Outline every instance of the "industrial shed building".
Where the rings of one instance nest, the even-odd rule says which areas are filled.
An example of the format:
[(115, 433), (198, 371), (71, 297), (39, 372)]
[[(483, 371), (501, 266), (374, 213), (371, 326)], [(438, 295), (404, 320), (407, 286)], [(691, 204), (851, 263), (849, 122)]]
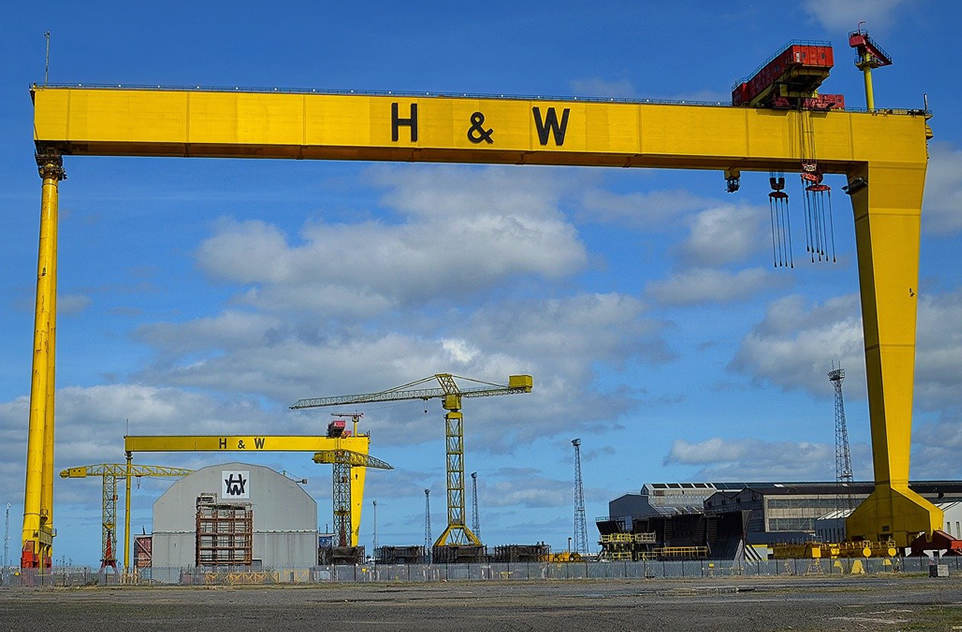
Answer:
[[(818, 530), (838, 541), (844, 538), (844, 520), (833, 514), (850, 496), (854, 504), (860, 503), (875, 487), (870, 482), (856, 482), (844, 488), (833, 482), (707, 482), (702, 483), (653, 483), (643, 485), (639, 493), (626, 494), (609, 502), (609, 515), (596, 520), (604, 554), (613, 559), (629, 559), (667, 548), (704, 549), (707, 555), (721, 559), (753, 555), (753, 547), (763, 549), (775, 542), (811, 541)], [(917, 481), (909, 483), (910, 488), (934, 503), (962, 503), (962, 481)], [(947, 513), (945, 531), (951, 535), (960, 533), (955, 509)]]
[(317, 502), (294, 481), (266, 467), (235, 462), (204, 468), (176, 482), (153, 504), (152, 577), (155, 581), (176, 582), (182, 569), (210, 567), (235, 567), (258, 569), (306, 569), (316, 565), (318, 552)]

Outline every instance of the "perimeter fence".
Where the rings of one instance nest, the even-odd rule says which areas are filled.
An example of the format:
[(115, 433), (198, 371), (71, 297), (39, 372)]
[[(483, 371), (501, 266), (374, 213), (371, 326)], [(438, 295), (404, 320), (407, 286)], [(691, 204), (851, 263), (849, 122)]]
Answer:
[[(0, 586), (45, 586), (60, 587), (127, 584), (148, 585), (236, 585), (433, 582), (472, 581), (512, 581), (621, 579), (625, 580), (854, 575), (929, 574), (933, 559), (923, 558), (820, 559), (795, 559), (746, 562), (701, 560), (671, 561), (644, 560), (632, 561), (546, 563), (542, 562), (473, 564), (320, 566), (309, 568), (256, 569), (154, 568), (140, 569), (136, 575), (124, 576), (111, 571), (101, 572), (89, 567), (56, 567), (43, 573), (12, 568), (0, 569)], [(962, 557), (947, 557), (936, 561), (947, 568), (950, 576), (962, 576)]]

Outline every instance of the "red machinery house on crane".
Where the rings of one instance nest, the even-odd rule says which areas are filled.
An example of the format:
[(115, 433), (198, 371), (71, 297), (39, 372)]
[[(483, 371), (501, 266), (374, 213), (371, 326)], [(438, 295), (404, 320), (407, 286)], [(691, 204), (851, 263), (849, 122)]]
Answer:
[(732, 93), (732, 106), (790, 108), (823, 110), (844, 108), (844, 96), (835, 94), (817, 95), (817, 89), (828, 76), (834, 64), (833, 50), (829, 42), (793, 40), (768, 60), (748, 78), (741, 81), (734, 86)]

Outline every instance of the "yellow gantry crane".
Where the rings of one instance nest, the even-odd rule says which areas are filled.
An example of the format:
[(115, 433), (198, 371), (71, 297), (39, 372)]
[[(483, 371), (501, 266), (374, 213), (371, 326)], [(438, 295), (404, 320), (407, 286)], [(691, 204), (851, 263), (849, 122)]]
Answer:
[[(928, 109), (875, 109), (868, 83), (869, 113), (846, 110), (827, 95), (801, 93), (789, 80), (761, 107), (733, 107), (632, 101), (440, 94), (233, 91), (44, 85), (33, 85), (35, 155), (42, 186), (21, 557), (21, 568), (48, 568), (52, 558), (56, 309), (59, 185), (65, 177), (63, 156), (124, 156), (344, 160), (625, 167), (716, 170), (724, 174), (733, 193), (742, 172), (844, 175), (854, 219), (875, 484), (875, 490), (846, 521), (852, 539), (893, 540), (905, 547), (921, 533), (932, 534), (943, 522), (942, 511), (908, 488), (919, 273), (920, 219), (931, 129)], [(856, 47), (863, 71), (888, 57), (859, 30), (848, 42)], [(817, 174), (805, 172), (812, 164), (817, 144)]]
[[(357, 546), (355, 537), (353, 545), (351, 535), (354, 531), (351, 510), (352, 505), (351, 482), (355, 475), (354, 468), (394, 469), (388, 463), (364, 453), (356, 452), (341, 447), (338, 439), (352, 435), (346, 429), (346, 420), (336, 419), (328, 425), (328, 437), (335, 440), (337, 447), (327, 450), (320, 450), (314, 454), (313, 461), (320, 464), (331, 464), (333, 468), (332, 478), (333, 484), (333, 510), (334, 532), (337, 536), (337, 547)], [(351, 417), (353, 422), (353, 435), (357, 437), (357, 426), (363, 414), (361, 411), (351, 413), (332, 413), (334, 417)]]
[[(335, 467), (335, 494), (340, 493), (340, 505), (336, 495), (334, 500), (335, 524), (340, 509), (344, 528), (346, 546), (356, 547), (358, 542), (366, 468), (393, 469), (389, 464), (368, 455), (370, 436), (365, 434), (358, 435), (355, 424), (354, 434), (340, 432), (334, 436), (329, 426), (328, 436), (266, 436), (125, 436), (125, 450), (128, 455), (139, 452), (313, 452), (315, 463), (332, 463)], [(338, 482), (338, 467), (346, 468), (346, 474), (342, 474)]]
[[(463, 427), (463, 416), (460, 411), (463, 398), (496, 396), (532, 392), (532, 377), (528, 375), (510, 375), (507, 386), (442, 373), (376, 393), (300, 399), (289, 408), (298, 409), (353, 404), (408, 400), (427, 400), (437, 398), (442, 399), (442, 406), (447, 412), (445, 416), (447, 505), (448, 526), (435, 542), (435, 546), (470, 544), (480, 546), (481, 542), (465, 523)], [(416, 388), (436, 380), (440, 387), (428, 388)], [(462, 389), (455, 379), (476, 384)]]
[(189, 469), (147, 465), (134, 465), (128, 460), (126, 464), (100, 464), (69, 468), (60, 472), (60, 478), (83, 478), (97, 476), (102, 477), (102, 544), (101, 569), (110, 568), (117, 570), (116, 550), (117, 516), (117, 481), (121, 479), (126, 481), (124, 516), (124, 570), (128, 570), (130, 533), (129, 527), (131, 494), (131, 479), (143, 477), (184, 477), (194, 472)]

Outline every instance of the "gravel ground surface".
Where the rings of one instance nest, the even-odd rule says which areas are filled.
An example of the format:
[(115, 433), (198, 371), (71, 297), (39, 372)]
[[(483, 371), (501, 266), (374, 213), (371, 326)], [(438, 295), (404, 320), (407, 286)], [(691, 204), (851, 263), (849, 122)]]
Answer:
[(420, 632), (471, 630), (517, 631), (698, 630), (735, 630), (742, 632), (781, 630), (919, 630), (962, 631), (962, 581), (958, 578), (811, 578), (796, 577), (728, 580), (585, 580), (538, 582), (482, 582), (427, 584), (378, 584), (259, 587), (133, 587), (44, 589), (0, 588), (0, 629), (83, 632), (105, 630), (161, 630), (231, 632), (250, 630), (416, 630)]

